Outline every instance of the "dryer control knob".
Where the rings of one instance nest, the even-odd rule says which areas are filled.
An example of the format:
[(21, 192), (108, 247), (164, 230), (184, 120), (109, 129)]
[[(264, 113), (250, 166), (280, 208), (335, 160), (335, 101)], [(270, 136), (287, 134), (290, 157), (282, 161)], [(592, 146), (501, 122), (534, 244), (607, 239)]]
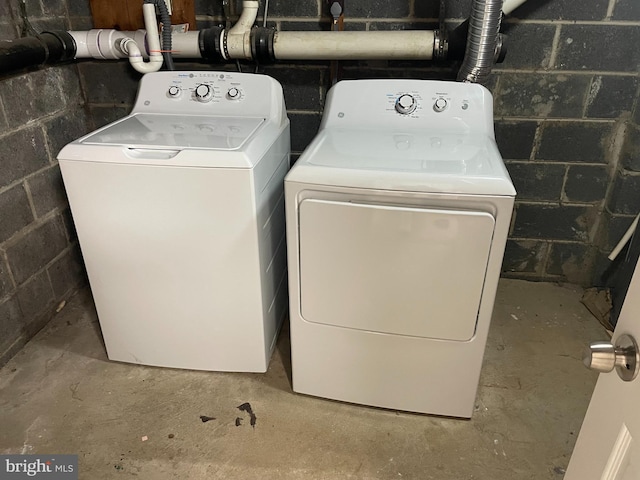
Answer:
[(195, 92), (195, 97), (197, 101), (205, 103), (210, 101), (213, 96), (213, 90), (211, 86), (205, 84), (201, 84), (196, 87)]
[(170, 98), (177, 98), (181, 95), (182, 91), (179, 86), (174, 85), (169, 87), (167, 94)]
[(235, 100), (240, 98), (240, 90), (237, 88), (233, 87), (229, 89), (227, 93), (227, 97), (232, 100)]
[(448, 103), (446, 99), (442, 97), (440, 97), (436, 99), (434, 103), (433, 108), (436, 112), (440, 112), (444, 111), (447, 107)]
[(415, 111), (417, 105), (417, 101), (412, 95), (408, 94), (403, 94), (396, 100), (395, 107), (396, 111), (401, 114), (405, 115), (410, 114)]

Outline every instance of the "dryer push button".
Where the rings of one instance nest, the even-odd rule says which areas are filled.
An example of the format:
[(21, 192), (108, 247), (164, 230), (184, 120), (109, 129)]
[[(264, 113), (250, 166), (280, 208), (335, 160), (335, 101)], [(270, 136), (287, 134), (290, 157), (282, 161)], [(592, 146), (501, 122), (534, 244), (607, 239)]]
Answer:
[(442, 97), (440, 97), (436, 99), (434, 103), (433, 108), (436, 112), (440, 112), (444, 111), (447, 107), (448, 103), (446, 99)]

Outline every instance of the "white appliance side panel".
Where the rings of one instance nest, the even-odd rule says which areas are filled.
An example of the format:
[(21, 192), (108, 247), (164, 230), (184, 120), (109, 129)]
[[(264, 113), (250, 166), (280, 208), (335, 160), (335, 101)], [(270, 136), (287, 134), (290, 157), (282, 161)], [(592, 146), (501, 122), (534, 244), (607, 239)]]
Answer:
[(468, 341), (474, 334), (495, 224), (493, 216), (485, 212), (375, 205), (307, 199), (301, 202), (299, 210), (300, 234), (300, 282), (302, 319), (311, 322), (374, 332), (449, 340)]
[(288, 129), (276, 142), (254, 170), (254, 183), (256, 202), (257, 224), (262, 292), (262, 307), (265, 320), (264, 329), (265, 347), (269, 357), (275, 345), (278, 332), (287, 310), (286, 259), (284, 190), (284, 177), (289, 170), (290, 160), (289, 148), (290, 142)]
[(250, 170), (184, 168), (60, 161), (61, 167), (109, 358), (113, 360), (178, 368), (230, 371), (266, 371), (263, 331), (259, 265), (253, 186)]

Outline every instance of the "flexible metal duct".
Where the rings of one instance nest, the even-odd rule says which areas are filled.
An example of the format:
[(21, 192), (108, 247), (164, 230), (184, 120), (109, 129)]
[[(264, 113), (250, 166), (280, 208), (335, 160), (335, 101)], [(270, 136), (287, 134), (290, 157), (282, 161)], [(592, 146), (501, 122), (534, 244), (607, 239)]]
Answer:
[(464, 60), (458, 75), (458, 80), (467, 82), (482, 83), (488, 78), (496, 55), (496, 49), (501, 21), (503, 0), (474, 0), (472, 4), (472, 11), (469, 20), (469, 27)]

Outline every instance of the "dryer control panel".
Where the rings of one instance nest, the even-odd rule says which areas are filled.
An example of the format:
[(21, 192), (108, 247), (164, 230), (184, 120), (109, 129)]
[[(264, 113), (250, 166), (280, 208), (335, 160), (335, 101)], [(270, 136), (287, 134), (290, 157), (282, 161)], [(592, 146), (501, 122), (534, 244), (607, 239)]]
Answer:
[(493, 136), (493, 99), (491, 93), (481, 85), (455, 82), (422, 80), (358, 80), (338, 82), (328, 93), (322, 125), (323, 128), (334, 126), (348, 128), (427, 128), (431, 131), (453, 131), (466, 134), (483, 133)]
[(280, 84), (269, 76), (228, 72), (196, 71), (164, 71), (147, 74), (142, 78), (136, 102), (132, 113), (170, 113), (177, 114), (227, 116), (252, 116), (269, 118), (275, 112), (285, 116)]

